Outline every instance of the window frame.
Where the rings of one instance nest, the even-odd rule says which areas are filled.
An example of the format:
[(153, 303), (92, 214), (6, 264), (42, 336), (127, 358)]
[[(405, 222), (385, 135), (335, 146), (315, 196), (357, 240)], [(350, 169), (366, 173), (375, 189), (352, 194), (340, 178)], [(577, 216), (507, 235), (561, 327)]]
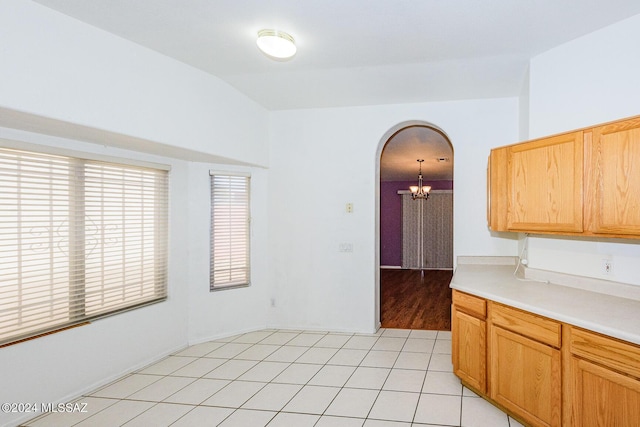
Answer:
[[(225, 290), (251, 287), (251, 226), (251, 174), (247, 172), (236, 172), (216, 170), (209, 170), (210, 181), (210, 216), (209, 221), (210, 231), (209, 235), (210, 237), (209, 248), (210, 252), (209, 261), (209, 292), (215, 292)], [(244, 270), (244, 280), (240, 283), (236, 283), (232, 281), (228, 281), (217, 284), (214, 281), (216, 275), (215, 242), (215, 220), (214, 202), (216, 188), (214, 184), (216, 176), (231, 180), (240, 178), (244, 180), (244, 191), (242, 195), (244, 203), (242, 207), (244, 215), (241, 219), (234, 218), (244, 224), (240, 233), (237, 226), (233, 231), (235, 236), (226, 236), (227, 239), (233, 240), (238, 238), (238, 234), (243, 234), (242, 244), (244, 245), (243, 254), (244, 266), (234, 268)], [(226, 261), (229, 265), (229, 269), (222, 269), (222, 271), (228, 271), (230, 275), (232, 270), (234, 270), (233, 264), (238, 262), (238, 257), (233, 258), (230, 254)], [(237, 203), (233, 206), (237, 209), (239, 206)]]

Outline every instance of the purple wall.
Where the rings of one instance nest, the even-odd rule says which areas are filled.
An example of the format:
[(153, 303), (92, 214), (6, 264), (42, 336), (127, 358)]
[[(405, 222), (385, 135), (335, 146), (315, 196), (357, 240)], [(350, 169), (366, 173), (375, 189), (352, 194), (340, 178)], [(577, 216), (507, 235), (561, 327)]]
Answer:
[[(416, 180), (411, 181), (389, 181), (380, 183), (380, 264), (384, 266), (401, 266), (402, 262), (402, 205), (401, 196), (397, 194), (397, 190), (408, 190), (410, 185), (416, 185)], [(433, 190), (453, 190), (453, 181), (425, 181), (423, 185), (431, 185)]]

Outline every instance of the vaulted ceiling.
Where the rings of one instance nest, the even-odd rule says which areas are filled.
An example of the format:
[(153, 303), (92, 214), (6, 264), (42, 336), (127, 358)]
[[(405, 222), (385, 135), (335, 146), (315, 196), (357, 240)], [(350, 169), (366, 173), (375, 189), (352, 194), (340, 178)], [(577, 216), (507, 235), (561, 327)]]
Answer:
[[(530, 58), (556, 46), (640, 12), (640, 1), (634, 0), (262, 0), (34, 0), (41, 4), (217, 76), (269, 109), (286, 109), (422, 102), (444, 100), (515, 96), (519, 94)], [(298, 54), (292, 59), (283, 63), (270, 60), (256, 48), (256, 34), (262, 28), (274, 28), (289, 32), (297, 40)]]
[[(33, 0), (45, 6), (190, 65), (220, 78), (269, 110), (370, 105), (519, 96), (531, 58), (556, 46), (639, 13), (640, 1), (634, 0), (234, 0)], [(452, 179), (452, 162), (437, 162), (440, 157), (452, 158), (451, 147), (441, 134), (429, 128), (414, 127), (396, 134), (385, 149), (381, 161), (382, 180), (414, 179), (417, 175), (417, 158), (424, 158), (425, 179)], [(262, 54), (255, 44), (257, 32), (266, 27), (289, 32), (297, 41), (298, 53), (289, 61), (274, 61)]]

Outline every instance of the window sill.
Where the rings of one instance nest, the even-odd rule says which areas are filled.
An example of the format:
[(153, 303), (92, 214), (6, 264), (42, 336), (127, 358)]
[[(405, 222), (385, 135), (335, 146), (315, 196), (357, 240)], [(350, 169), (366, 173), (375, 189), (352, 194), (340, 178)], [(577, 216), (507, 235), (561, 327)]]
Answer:
[(210, 292), (215, 292), (233, 289), (244, 288), (250, 287), (250, 284), (242, 284), (238, 285), (224, 285), (220, 286), (210, 287)]

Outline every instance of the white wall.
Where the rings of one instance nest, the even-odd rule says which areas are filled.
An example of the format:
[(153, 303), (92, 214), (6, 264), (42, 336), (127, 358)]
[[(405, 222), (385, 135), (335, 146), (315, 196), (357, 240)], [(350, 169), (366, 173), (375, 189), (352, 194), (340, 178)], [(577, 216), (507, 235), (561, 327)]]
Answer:
[[(530, 137), (534, 138), (619, 119), (640, 114), (640, 50), (637, 45), (640, 38), (640, 14), (621, 22), (562, 45), (536, 57), (530, 63)], [(640, 285), (640, 240), (575, 239), (544, 237), (530, 237), (529, 242), (529, 259), (531, 267), (611, 280)], [(602, 259), (611, 259), (614, 264), (614, 274), (606, 276), (602, 272)]]
[(522, 84), (521, 92), (519, 98), (519, 140), (522, 141), (529, 139), (529, 121), (530, 111), (529, 107), (530, 101), (530, 69), (527, 69), (525, 77)]
[[(0, 377), (3, 385), (0, 389), (0, 402), (69, 402), (73, 398), (171, 353), (187, 345), (267, 327), (267, 265), (267, 173), (265, 169), (188, 162), (37, 134), (12, 129), (0, 128), (1, 138), (125, 158), (129, 158), (171, 165), (170, 180), (170, 200), (169, 299), (165, 302), (96, 321), (89, 325), (0, 349)], [(251, 172), (252, 179), (251, 191), (252, 235), (252, 283), (251, 287), (213, 292), (209, 291), (209, 241), (210, 198), (209, 169)], [(21, 419), (33, 418), (34, 414), (0, 414), (0, 425), (14, 425)]]
[[(193, 342), (266, 326), (267, 278), (266, 258), (267, 220), (267, 171), (259, 167), (249, 168), (255, 178), (252, 203), (253, 225), (253, 284), (250, 288), (209, 294), (208, 290), (209, 216), (208, 171), (232, 166), (192, 163), (167, 157), (184, 151), (186, 158), (221, 159), (228, 163), (266, 165), (268, 160), (268, 112), (220, 80), (190, 67), (29, 1), (1, 0), (0, 5), (0, 122), (11, 128), (0, 128), (0, 137), (90, 152), (170, 164), (170, 224), (169, 301), (96, 321), (89, 325), (0, 349), (0, 402), (64, 402)], [(101, 144), (45, 136), (40, 133), (61, 134), (75, 138), (92, 134)], [(27, 416), (0, 414), (0, 425), (13, 425)], [(39, 128), (40, 135), (17, 130)], [(119, 149), (123, 142), (137, 151)]]
[(30, 1), (18, 0), (1, 0), (0, 5), (0, 50), (2, 57), (0, 68), (0, 107), (6, 108), (136, 137), (259, 165), (265, 165), (267, 158), (267, 111), (220, 80), (208, 74)]
[[(270, 309), (269, 326), (372, 332), (376, 326), (375, 282), (379, 256), (375, 249), (377, 228), (376, 220), (378, 147), (384, 134), (396, 124), (411, 120), (422, 120), (438, 126), (448, 134), (454, 148), (454, 255), (515, 255), (518, 243), (510, 233), (492, 237), (486, 226), (486, 160), (491, 147), (512, 143), (518, 139), (518, 98), (381, 106), (284, 111), (272, 113), (269, 187), (270, 295), (276, 305)], [(353, 243), (353, 253), (338, 252), (340, 243)], [(354, 213), (345, 212), (345, 203), (354, 203)]]
[[(189, 342), (192, 344), (257, 329), (264, 329), (267, 324), (267, 293), (268, 285), (267, 254), (269, 253), (267, 227), (267, 209), (268, 175), (266, 170), (258, 168), (245, 168), (199, 163), (190, 164), (188, 189), (189, 195), (189, 234), (190, 238), (188, 268), (189, 305), (188, 309), (189, 325)], [(210, 180), (209, 173), (210, 169), (218, 171), (228, 171), (249, 172), (251, 176), (250, 200), (251, 216), (251, 286), (245, 288), (229, 289), (213, 292), (209, 292), (210, 220)]]
[[(376, 326), (376, 277), (379, 257), (376, 249), (377, 167), (380, 139), (391, 128), (402, 121), (419, 120), (432, 123), (447, 132), (454, 147), (454, 255), (515, 255), (518, 247), (514, 233), (491, 234), (486, 227), (486, 160), (490, 148), (519, 141), (522, 105), (517, 98), (380, 106), (269, 112), (214, 77), (29, 1), (1, 0), (0, 5), (0, 109), (18, 111), (126, 135), (237, 161), (271, 168), (240, 168), (252, 172), (252, 283), (250, 288), (208, 293), (208, 170), (231, 166), (194, 163), (0, 128), (0, 136), (171, 164), (170, 299), (164, 303), (101, 320), (82, 327), (0, 350), (0, 401), (63, 401), (186, 344), (266, 326), (372, 332)], [(640, 58), (634, 40), (640, 39), (640, 20), (636, 17), (547, 52), (531, 61), (528, 120), (530, 137), (534, 137), (640, 113), (638, 109)], [(616, 279), (629, 282), (639, 281), (638, 245), (634, 242), (591, 242), (533, 237), (529, 243), (530, 266), (590, 275), (604, 254), (613, 259)], [(338, 253), (339, 243), (353, 243), (353, 253)], [(355, 213), (347, 214), (343, 208), (353, 202)], [(0, 424), (15, 422), (1, 414)]]
[[(187, 345), (188, 271), (188, 233), (187, 222), (179, 220), (188, 216), (188, 166), (186, 162), (46, 136), (4, 128), (0, 128), (0, 138), (26, 142), (118, 157), (135, 159), (171, 165), (169, 185), (170, 195), (170, 215), (168, 301), (92, 322), (91, 324), (0, 349), (0, 376), (2, 383), (0, 390), (0, 402), (67, 402), (82, 393), (116, 378), (134, 369)], [(13, 425), (21, 414), (0, 414), (0, 425)], [(23, 418), (32, 418), (34, 414), (23, 414)]]
[(638, 102), (640, 95), (640, 85), (638, 74), (640, 67), (640, 50), (637, 45), (640, 35), (640, 14), (555, 48), (532, 59), (530, 65), (530, 137), (534, 138), (640, 114)]
[[(171, 165), (170, 180), (169, 299), (165, 302), (96, 321), (89, 325), (0, 349), (0, 377), (3, 385), (0, 389), (0, 402), (65, 402), (187, 345), (212, 339), (266, 327), (268, 274), (267, 267), (267, 173), (266, 169), (189, 162), (11, 129), (0, 128), (0, 138), (118, 157), (135, 159)], [(210, 198), (209, 169), (251, 172), (252, 179), (251, 197), (252, 227), (252, 286), (209, 293), (209, 230)], [(14, 425), (20, 419), (32, 418), (34, 414), (0, 414), (0, 425)]]

